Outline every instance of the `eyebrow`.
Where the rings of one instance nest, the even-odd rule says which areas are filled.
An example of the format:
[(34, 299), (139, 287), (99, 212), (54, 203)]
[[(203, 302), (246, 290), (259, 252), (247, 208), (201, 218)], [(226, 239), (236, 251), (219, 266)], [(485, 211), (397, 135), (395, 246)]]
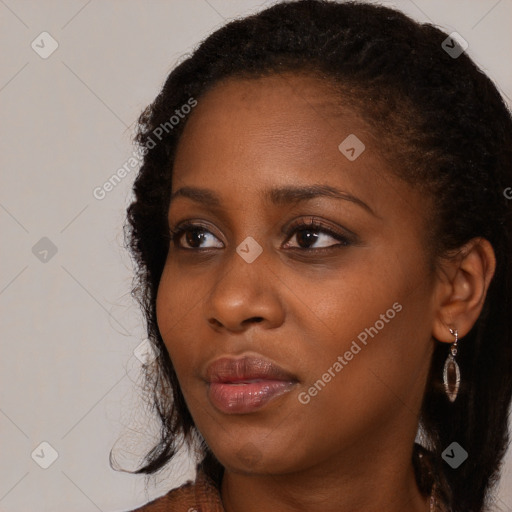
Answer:
[[(331, 186), (327, 185), (317, 184), (318, 185), (298, 186), (289, 186), (267, 189), (262, 192), (262, 198), (266, 201), (276, 206), (293, 204), (309, 200), (320, 197), (327, 197), (351, 202), (358, 205), (370, 213), (374, 216), (378, 217), (374, 211), (364, 202), (360, 199), (344, 191), (339, 190)], [(180, 196), (213, 208), (221, 208), (222, 202), (220, 198), (216, 193), (209, 189), (197, 187), (184, 186), (173, 193), (170, 198), (170, 204)]]

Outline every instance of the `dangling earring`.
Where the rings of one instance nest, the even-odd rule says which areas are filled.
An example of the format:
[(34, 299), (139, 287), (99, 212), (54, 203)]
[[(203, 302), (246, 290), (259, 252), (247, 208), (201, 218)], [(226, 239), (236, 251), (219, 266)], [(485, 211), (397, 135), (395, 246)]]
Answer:
[(460, 370), (455, 358), (457, 351), (458, 333), (457, 329), (450, 329), (450, 333), (455, 336), (455, 340), (450, 348), (450, 354), (448, 355), (444, 365), (443, 376), (443, 383), (448, 399), (452, 402), (454, 402), (458, 394), (460, 382)]

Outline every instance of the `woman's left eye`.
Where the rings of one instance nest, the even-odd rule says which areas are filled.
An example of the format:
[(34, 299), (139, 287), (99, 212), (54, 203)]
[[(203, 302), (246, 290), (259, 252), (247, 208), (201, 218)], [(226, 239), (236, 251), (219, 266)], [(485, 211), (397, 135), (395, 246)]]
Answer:
[[(289, 230), (288, 235), (292, 235), (286, 239), (290, 240), (294, 237), (299, 244), (305, 244), (309, 247), (299, 247), (299, 249), (315, 251), (329, 249), (339, 246), (345, 246), (350, 245), (350, 241), (348, 237), (340, 233), (337, 233), (315, 221), (312, 221), (294, 226)], [(327, 241), (327, 243), (329, 238), (339, 242), (310, 248), (310, 246), (322, 240)], [(296, 249), (298, 247), (291, 247), (292, 249)]]

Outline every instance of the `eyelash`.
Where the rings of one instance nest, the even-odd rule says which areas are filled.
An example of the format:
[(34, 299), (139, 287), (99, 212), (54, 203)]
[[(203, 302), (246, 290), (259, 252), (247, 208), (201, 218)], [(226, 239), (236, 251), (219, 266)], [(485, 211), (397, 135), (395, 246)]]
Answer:
[[(291, 247), (290, 250), (296, 250), (310, 252), (323, 252), (350, 245), (354, 242), (349, 237), (336, 232), (330, 229), (315, 219), (311, 218), (306, 221), (301, 221), (291, 226), (285, 234), (287, 242), (296, 232), (305, 231), (312, 231), (326, 234), (340, 242), (339, 244), (334, 244), (327, 247), (311, 248)], [(205, 248), (189, 248), (180, 246), (178, 243), (182, 235), (188, 231), (206, 232), (212, 234), (210, 230), (205, 226), (199, 223), (186, 222), (175, 229), (170, 229), (170, 241), (179, 249), (187, 251), (206, 251), (216, 249), (211, 247)]]

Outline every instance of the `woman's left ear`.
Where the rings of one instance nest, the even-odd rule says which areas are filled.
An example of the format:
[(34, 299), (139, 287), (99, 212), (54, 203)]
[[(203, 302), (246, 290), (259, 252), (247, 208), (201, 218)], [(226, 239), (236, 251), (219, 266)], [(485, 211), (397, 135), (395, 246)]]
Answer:
[(432, 335), (439, 341), (452, 343), (454, 339), (449, 328), (456, 329), (460, 338), (466, 335), (471, 329), (480, 315), (487, 293), (489, 285), (494, 275), (496, 264), (495, 254), (492, 246), (487, 239), (478, 237), (471, 240), (461, 247), (454, 256), (443, 259), (436, 286), (436, 302), (435, 307), (437, 312), (434, 319)]

